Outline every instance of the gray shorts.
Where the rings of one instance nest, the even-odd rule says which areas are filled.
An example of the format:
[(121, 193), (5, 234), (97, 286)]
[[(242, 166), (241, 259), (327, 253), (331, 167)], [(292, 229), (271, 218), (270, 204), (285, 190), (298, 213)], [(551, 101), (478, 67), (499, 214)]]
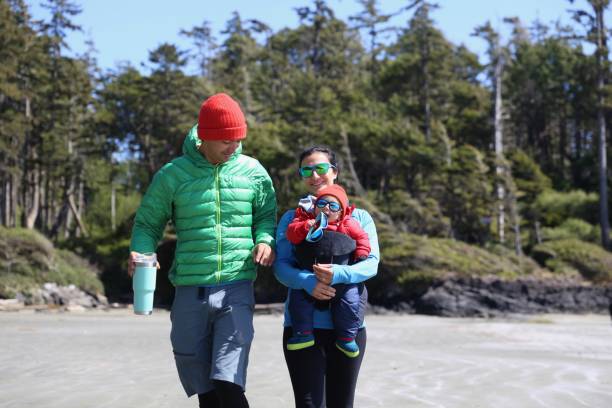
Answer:
[(180, 380), (188, 396), (207, 392), (215, 388), (211, 380), (221, 380), (234, 383), (245, 389), (248, 357), (254, 334), (253, 322), (254, 294), (252, 281), (241, 281), (224, 285), (211, 287), (177, 286), (171, 313), (171, 340), (176, 364)]

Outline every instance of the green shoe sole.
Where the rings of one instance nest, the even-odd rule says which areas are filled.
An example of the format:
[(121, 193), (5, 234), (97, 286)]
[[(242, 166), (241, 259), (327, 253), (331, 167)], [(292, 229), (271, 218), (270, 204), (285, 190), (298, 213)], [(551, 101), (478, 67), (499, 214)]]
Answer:
[(359, 350), (352, 352), (349, 351), (344, 349), (337, 344), (336, 343), (336, 347), (349, 358), (354, 358), (358, 356), (359, 356), (360, 353)]
[(313, 346), (315, 345), (314, 339), (310, 341), (299, 343), (288, 343), (287, 346), (287, 350), (292, 351), (299, 350)]

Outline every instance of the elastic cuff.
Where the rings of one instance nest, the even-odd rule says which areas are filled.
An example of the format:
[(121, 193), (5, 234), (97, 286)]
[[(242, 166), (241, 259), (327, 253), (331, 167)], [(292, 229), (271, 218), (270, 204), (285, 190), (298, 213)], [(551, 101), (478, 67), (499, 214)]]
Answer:
[(333, 285), (341, 283), (345, 283), (343, 277), (344, 273), (344, 269), (339, 265), (333, 265), (332, 268), (332, 273), (333, 273), (331, 285)]
[(303, 288), (311, 295), (317, 282), (317, 280), (314, 274), (309, 276), (304, 280)]

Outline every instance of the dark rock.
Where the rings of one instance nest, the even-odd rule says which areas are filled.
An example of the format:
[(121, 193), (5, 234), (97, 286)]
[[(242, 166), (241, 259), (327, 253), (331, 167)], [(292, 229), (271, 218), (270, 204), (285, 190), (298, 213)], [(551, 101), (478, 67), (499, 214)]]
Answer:
[(496, 277), (480, 277), (478, 278), (451, 278), (434, 282), (423, 295), (415, 298), (407, 299), (414, 307), (415, 313), (444, 316), (493, 316), (512, 313), (550, 313), (554, 312), (573, 313), (606, 313), (611, 306), (612, 288), (604, 286), (597, 286), (574, 280), (561, 278), (538, 279), (534, 278), (524, 278), (513, 280), (503, 280)]

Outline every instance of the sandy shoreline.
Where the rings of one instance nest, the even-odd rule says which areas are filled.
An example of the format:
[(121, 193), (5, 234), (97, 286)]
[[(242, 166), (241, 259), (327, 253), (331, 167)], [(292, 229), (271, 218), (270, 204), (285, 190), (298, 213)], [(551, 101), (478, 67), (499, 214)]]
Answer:
[[(356, 397), (355, 407), (612, 407), (612, 326), (607, 315), (559, 315), (531, 316), (505, 320), (459, 319), (407, 315), (403, 316), (368, 316), (368, 344)], [(125, 311), (70, 313), (36, 313), (29, 311), (0, 313), (0, 408), (53, 407), (70, 408), (99, 407), (197, 407), (197, 401), (185, 397), (175, 372), (169, 339), (169, 313), (159, 310), (149, 317), (135, 316)], [(250, 359), (247, 393), (251, 407), (293, 407), (291, 388), (281, 349), (282, 316), (257, 315), (255, 319), (256, 335)]]

